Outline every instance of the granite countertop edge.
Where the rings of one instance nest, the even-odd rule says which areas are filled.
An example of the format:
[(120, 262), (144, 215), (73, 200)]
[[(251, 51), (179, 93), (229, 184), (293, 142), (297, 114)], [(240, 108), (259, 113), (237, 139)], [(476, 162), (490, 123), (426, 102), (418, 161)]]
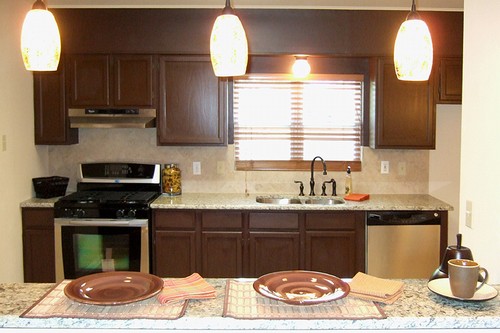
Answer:
[[(181, 318), (173, 320), (149, 319), (111, 320), (72, 318), (19, 318), (26, 309), (39, 299), (51, 288), (54, 284), (18, 283), (0, 283), (0, 328), (33, 328), (96, 329), (126, 329), (179, 330), (243, 330), (284, 330), (334, 330), (338, 329), (361, 330), (404, 329), (457, 329), (500, 328), (500, 297), (481, 302), (466, 302), (445, 298), (428, 291), (426, 280), (405, 280), (404, 294), (393, 304), (380, 304), (381, 308), (388, 315), (386, 319), (340, 320), (268, 319), (237, 319), (222, 316), (224, 303), (224, 292), (227, 279), (215, 279), (207, 278), (206, 281), (214, 286), (217, 292), (217, 298), (209, 300), (190, 300), (185, 313)], [(500, 290), (500, 285), (495, 285), (496, 290)]]
[[(293, 204), (289, 205), (269, 204), (260, 203), (256, 201), (256, 196), (277, 196), (272, 194), (249, 194), (227, 193), (184, 193), (178, 196), (169, 196), (165, 194), (160, 195), (150, 206), (154, 209), (210, 209), (243, 210), (342, 210), (359, 210), (364, 211), (387, 210), (426, 210), (449, 211), (453, 210), (453, 207), (447, 203), (427, 194), (372, 194), (368, 200), (362, 201), (351, 201), (345, 200), (344, 204), (329, 205), (313, 204), (309, 205)], [(21, 208), (51, 208), (60, 197), (47, 199), (33, 198), (23, 201), (20, 205)], [(283, 195), (289, 197), (294, 195)]]

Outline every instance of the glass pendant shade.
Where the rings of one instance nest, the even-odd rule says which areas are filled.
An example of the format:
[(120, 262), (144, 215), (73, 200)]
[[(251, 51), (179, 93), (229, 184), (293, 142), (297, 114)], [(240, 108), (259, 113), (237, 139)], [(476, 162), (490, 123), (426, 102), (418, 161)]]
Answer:
[(229, 0), (227, 0), (225, 9), (221, 15), (216, 20), (213, 27), (210, 40), (210, 51), (212, 64), (215, 75), (219, 77), (225, 77), (240, 76), (245, 74), (248, 60), (248, 45), (245, 31), (238, 17), (232, 13), (232, 10), (229, 5)]
[(307, 60), (307, 58), (303, 58), (297, 57), (292, 67), (292, 72), (294, 77), (298, 79), (303, 79), (307, 77), (310, 73), (311, 72), (311, 68)]
[(396, 74), (399, 80), (412, 81), (424, 81), (428, 80), (432, 69), (433, 59), (433, 46), (430, 32), (426, 24), (418, 15), (414, 9), (414, 4), (413, 2), (412, 11), (408, 16), (407, 20), (403, 22), (398, 32), (395, 43), (394, 52), (394, 61)]
[(61, 49), (59, 30), (54, 17), (51, 12), (47, 10), (43, 1), (37, 0), (26, 16), (23, 24), (21, 36), (21, 51), (24, 63), (26, 69), (32, 71), (53, 71), (57, 70), (60, 57)]

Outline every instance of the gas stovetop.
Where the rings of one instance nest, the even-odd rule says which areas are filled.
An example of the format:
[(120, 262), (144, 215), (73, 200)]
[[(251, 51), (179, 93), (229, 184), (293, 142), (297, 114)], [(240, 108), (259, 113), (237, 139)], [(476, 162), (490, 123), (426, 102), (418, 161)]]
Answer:
[(160, 175), (160, 165), (121, 163), (93, 163), (80, 165), (80, 180), (77, 185), (77, 192), (68, 195), (58, 200), (54, 205), (56, 218), (97, 218), (116, 219), (149, 218), (150, 212), (149, 204), (161, 194)]

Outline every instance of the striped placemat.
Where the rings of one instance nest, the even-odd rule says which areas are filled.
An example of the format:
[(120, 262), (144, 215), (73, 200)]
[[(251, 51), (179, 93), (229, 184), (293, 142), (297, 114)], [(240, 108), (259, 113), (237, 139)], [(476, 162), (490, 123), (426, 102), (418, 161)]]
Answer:
[(348, 296), (338, 300), (314, 305), (291, 305), (262, 296), (253, 289), (253, 281), (248, 281), (228, 280), (226, 286), (226, 290), (223, 316), (241, 319), (346, 319), (350, 320), (355, 319), (384, 319), (386, 316), (382, 309), (374, 302)]
[(156, 296), (137, 302), (120, 305), (106, 306), (84, 304), (72, 300), (65, 296), (64, 291), (65, 286), (72, 280), (64, 280), (52, 289), (38, 301), (23, 313), (19, 316), (25, 318), (51, 318), (55, 317), (70, 318), (103, 319), (178, 319), (184, 315), (187, 305), (187, 301), (183, 300), (161, 305)]

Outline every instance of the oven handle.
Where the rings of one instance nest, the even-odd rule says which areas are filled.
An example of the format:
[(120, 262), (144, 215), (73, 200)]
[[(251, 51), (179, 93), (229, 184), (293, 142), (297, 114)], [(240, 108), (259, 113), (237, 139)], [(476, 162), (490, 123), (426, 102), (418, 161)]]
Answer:
[(135, 226), (139, 227), (148, 225), (148, 219), (74, 219), (58, 218), (54, 219), (55, 224), (63, 226), (129, 226), (133, 227)]

